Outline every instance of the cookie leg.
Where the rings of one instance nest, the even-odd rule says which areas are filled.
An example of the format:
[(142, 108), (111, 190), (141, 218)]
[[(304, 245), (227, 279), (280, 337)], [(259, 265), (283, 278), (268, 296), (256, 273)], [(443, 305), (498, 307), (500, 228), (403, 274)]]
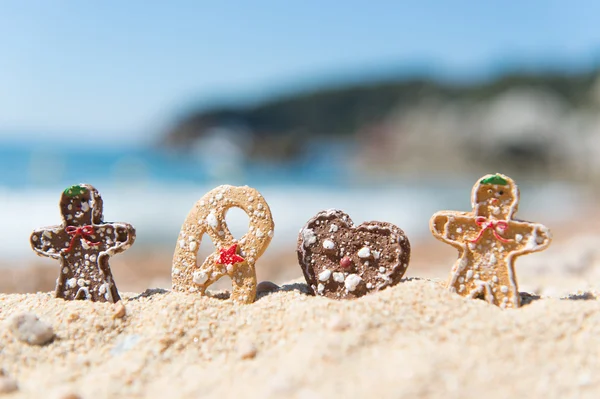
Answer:
[(520, 297), (517, 284), (506, 276), (500, 276), (499, 280), (494, 284), (494, 294), (496, 298), (495, 304), (503, 308), (516, 308), (520, 307)]
[(113, 283), (110, 288), (111, 292), (111, 298), (107, 300), (110, 302), (113, 303), (119, 302), (121, 299), (120, 295), (116, 286), (113, 281)]
[(106, 281), (107, 291), (107, 292), (100, 295), (99, 296), (99, 300), (104, 301), (104, 300), (111, 303), (115, 303), (121, 300), (118, 290), (114, 281), (112, 277), (112, 275), (109, 275)]
[(100, 292), (100, 287), (96, 288), (98, 293), (97, 298), (98, 301), (105, 302), (116, 303), (121, 299), (118, 290), (114, 281), (108, 260), (108, 256), (101, 256), (98, 261), (98, 265), (100, 273), (100, 277), (104, 279), (104, 282), (102, 292)]
[(230, 275), (232, 282), (232, 293), (231, 297), (234, 302), (243, 303), (251, 303), (254, 301), (256, 294), (256, 289), (257, 283), (254, 265), (245, 262), (238, 265), (234, 271)]
[(57, 280), (55, 290), (55, 297), (58, 298), (62, 299), (66, 299), (66, 293), (67, 289), (66, 284), (66, 279), (61, 275)]
[(460, 286), (457, 282), (455, 276), (454, 278), (454, 274), (452, 274), (446, 284), (446, 287), (450, 292), (455, 293), (459, 293), (459, 290)]
[(87, 300), (91, 299), (91, 295), (88, 287), (80, 287), (75, 295), (75, 299), (78, 300)]
[(520, 307), (520, 296), (518, 290), (517, 290), (510, 286), (502, 286), (500, 292), (496, 292), (497, 302), (498, 306), (505, 308), (516, 308)]
[(452, 274), (449, 280), (446, 284), (447, 289), (451, 292), (462, 296), (468, 296), (469, 289), (468, 288), (468, 283), (464, 282), (464, 278), (461, 283), (454, 274)]
[(482, 281), (478, 283), (482, 286), (484, 290), (484, 297), (485, 299), (488, 303), (497, 305), (497, 302), (495, 296), (489, 283)]
[(491, 304), (495, 304), (495, 298), (491, 287), (486, 281), (476, 280), (467, 295), (468, 298), (475, 299), (482, 299), (486, 301)]
[(467, 298), (474, 299), (480, 299), (485, 297), (485, 288), (483, 285), (479, 284), (477, 285), (476, 285), (472, 288), (471, 289), (466, 296)]

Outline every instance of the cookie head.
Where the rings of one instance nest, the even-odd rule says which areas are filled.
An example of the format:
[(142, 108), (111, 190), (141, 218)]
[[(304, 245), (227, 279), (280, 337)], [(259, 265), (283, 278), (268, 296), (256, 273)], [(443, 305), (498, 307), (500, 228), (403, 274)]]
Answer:
[(518, 189), (513, 180), (506, 176), (499, 174), (485, 175), (477, 182), (473, 188), (472, 197), (472, 205), (476, 216), (503, 220), (512, 218), (517, 209), (519, 197)]
[(97, 224), (102, 222), (102, 200), (98, 192), (93, 186), (84, 184), (70, 186), (64, 190), (61, 197), (60, 206), (63, 219), (65, 225), (76, 226), (83, 226), (91, 224)]

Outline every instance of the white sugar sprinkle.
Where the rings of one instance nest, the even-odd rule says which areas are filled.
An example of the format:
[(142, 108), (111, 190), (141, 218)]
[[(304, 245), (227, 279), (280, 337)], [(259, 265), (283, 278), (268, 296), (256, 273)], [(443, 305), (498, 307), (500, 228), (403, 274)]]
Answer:
[(361, 277), (356, 274), (351, 274), (346, 277), (346, 278), (344, 283), (345, 287), (348, 291), (354, 291), (360, 283), (362, 281)]
[(516, 234), (515, 236), (515, 240), (518, 244), (519, 243), (523, 240), (523, 236), (520, 234)]
[(323, 270), (318, 276), (319, 281), (326, 281), (330, 278), (332, 273), (331, 270), (327, 269)]
[(334, 242), (328, 239), (327, 239), (323, 241), (323, 248), (330, 250), (334, 249), (335, 247), (335, 246)]
[(214, 229), (216, 229), (218, 226), (218, 221), (216, 217), (213, 213), (211, 213), (206, 217), (206, 221), (209, 226)]
[(317, 237), (312, 229), (311, 229), (306, 228), (302, 230), (303, 241), (304, 247), (307, 247), (313, 244), (317, 241)]
[(197, 271), (193, 273), (192, 278), (193, 282), (200, 285), (205, 283), (208, 279), (208, 275), (204, 272), (200, 271)]
[(318, 294), (319, 293), (323, 293), (324, 289), (324, 285), (320, 283), (319, 283), (317, 287)]
[(366, 247), (362, 247), (358, 252), (358, 256), (363, 259), (368, 258), (369, 258), (371, 254), (370, 252), (370, 248)]

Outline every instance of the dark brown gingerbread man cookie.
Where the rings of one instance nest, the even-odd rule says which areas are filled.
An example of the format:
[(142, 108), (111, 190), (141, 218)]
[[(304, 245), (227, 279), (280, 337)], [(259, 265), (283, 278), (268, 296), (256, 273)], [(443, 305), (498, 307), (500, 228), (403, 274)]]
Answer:
[(120, 297), (112, 276), (108, 261), (110, 256), (125, 251), (135, 242), (135, 229), (129, 223), (103, 223), (103, 202), (97, 190), (90, 185), (82, 184), (68, 187), (61, 196), (60, 207), (63, 221), (61, 225), (48, 227), (36, 230), (32, 234), (30, 240), (33, 249), (38, 255), (60, 260), (61, 269), (56, 288), (56, 297), (69, 300), (82, 299), (105, 302), (118, 302)]
[(347, 299), (359, 297), (373, 291), (378, 291), (398, 283), (407, 269), (410, 257), (410, 243), (403, 231), (395, 225), (384, 222), (366, 222), (356, 227), (348, 215), (339, 210), (332, 209), (320, 212), (308, 221), (299, 234), (297, 254), (304, 275), (309, 287), (314, 294), (336, 299)]

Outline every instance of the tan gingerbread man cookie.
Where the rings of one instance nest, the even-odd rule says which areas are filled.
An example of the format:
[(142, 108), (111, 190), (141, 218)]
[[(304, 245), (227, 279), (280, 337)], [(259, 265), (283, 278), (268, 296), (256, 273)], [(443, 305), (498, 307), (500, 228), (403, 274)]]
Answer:
[(441, 211), (433, 215), (430, 222), (431, 231), (436, 238), (451, 245), (459, 250), (459, 257), (452, 270), (448, 285), (448, 289), (468, 298), (480, 298), (503, 308), (516, 308), (520, 306), (520, 298), (514, 266), (515, 259), (522, 255), (543, 250), (548, 247), (551, 241), (550, 231), (544, 225), (513, 219), (518, 208), (519, 191), (514, 181), (508, 177), (500, 174), (483, 176), (474, 186), (472, 192), (472, 212)]
[(60, 273), (56, 286), (56, 297), (68, 300), (80, 299), (103, 302), (118, 302), (120, 297), (109, 266), (109, 257), (122, 252), (133, 246), (136, 236), (135, 228), (128, 223), (103, 222), (103, 202), (101, 196), (93, 186), (86, 184), (70, 186), (61, 194), (60, 207), (62, 218), (62, 224), (35, 230), (30, 237), (32, 249), (40, 256), (49, 257), (60, 261)]
[[(212, 190), (198, 201), (188, 215), (181, 229), (173, 258), (172, 279), (173, 290), (183, 292), (198, 292), (203, 295), (207, 288), (224, 275), (228, 275), (232, 281), (232, 300), (241, 303), (251, 303), (255, 300), (257, 283), (254, 264), (267, 248), (273, 236), (274, 224), (269, 206), (258, 191), (247, 186), (241, 187), (223, 185)], [(225, 220), (227, 211), (234, 206), (245, 211), (249, 218), (249, 231), (238, 241), (231, 235)], [(198, 266), (198, 252), (203, 234), (208, 234), (218, 251), (210, 255)]]

